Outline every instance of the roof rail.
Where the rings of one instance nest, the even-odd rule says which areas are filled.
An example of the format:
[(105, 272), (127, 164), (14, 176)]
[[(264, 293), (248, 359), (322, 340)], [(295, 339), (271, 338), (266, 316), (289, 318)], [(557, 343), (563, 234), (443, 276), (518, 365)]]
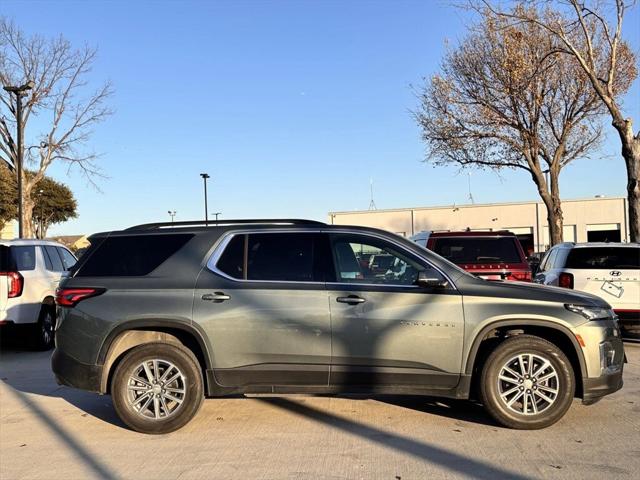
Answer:
[(145, 230), (151, 230), (163, 228), (190, 227), (202, 226), (209, 227), (250, 224), (281, 225), (298, 225), (321, 226), (326, 226), (326, 223), (312, 220), (298, 219), (235, 219), (233, 220), (211, 220), (207, 221), (203, 220), (168, 222), (161, 222), (136, 225), (125, 229), (126, 231)]

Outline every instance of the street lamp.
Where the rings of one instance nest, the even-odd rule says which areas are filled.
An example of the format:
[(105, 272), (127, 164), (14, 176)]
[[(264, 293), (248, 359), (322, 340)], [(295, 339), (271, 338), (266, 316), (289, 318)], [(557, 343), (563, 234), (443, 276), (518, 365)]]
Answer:
[(16, 97), (17, 142), (16, 161), (18, 196), (18, 237), (23, 238), (23, 201), (22, 178), (23, 148), (22, 104), (22, 98), (26, 96), (26, 92), (33, 89), (35, 85), (33, 81), (29, 81), (21, 86), (3, 86), (4, 90), (15, 95)]
[(202, 173), (199, 175), (203, 178), (204, 186), (204, 198), (205, 220), (205, 226), (208, 226), (208, 220), (207, 189), (207, 180), (211, 177), (206, 173)]
[(175, 217), (177, 212), (175, 211), (173, 211), (169, 210), (168, 213), (169, 214), (171, 218), (171, 222), (173, 223), (174, 221), (174, 217)]
[(43, 222), (43, 208), (42, 195), (44, 192), (44, 190), (40, 189), (37, 193), (40, 205), (39, 226), (39, 238), (42, 239), (44, 238), (43, 231), (44, 233)]
[(214, 216), (215, 216), (215, 221), (217, 225), (218, 222), (218, 216), (222, 214), (222, 212), (217, 212), (210, 214)]

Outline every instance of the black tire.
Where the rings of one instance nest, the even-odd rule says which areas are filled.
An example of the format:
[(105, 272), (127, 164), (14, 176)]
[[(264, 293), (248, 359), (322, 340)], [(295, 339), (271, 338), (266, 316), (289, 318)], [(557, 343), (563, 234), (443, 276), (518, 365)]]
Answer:
[[(149, 434), (162, 434), (174, 431), (182, 427), (195, 416), (202, 404), (204, 397), (203, 382), (201, 368), (192, 352), (185, 347), (161, 342), (156, 342), (139, 346), (129, 351), (116, 368), (111, 386), (111, 393), (116, 412), (124, 423), (134, 430)], [(138, 378), (149, 379), (144, 369), (139, 369), (144, 362), (153, 374), (153, 360), (157, 360), (160, 366), (155, 380), (149, 383), (157, 382), (158, 378), (162, 373), (161, 366), (171, 364), (183, 375), (166, 387), (170, 389), (183, 389), (185, 394), (166, 393), (166, 395), (175, 395), (183, 400), (180, 404), (168, 399), (165, 404), (164, 388), (160, 391), (149, 389), (142, 383), (134, 382), (130, 377), (136, 372), (141, 372)], [(149, 399), (150, 394), (152, 404), (143, 413), (139, 412)], [(160, 410), (160, 418), (152, 418), (147, 415), (157, 414)], [(133, 403), (146, 395), (138, 404), (139, 410)], [(163, 417), (162, 412), (171, 410), (169, 414)], [(158, 389), (161, 381), (151, 387)], [(153, 397), (160, 398), (153, 393), (163, 396), (161, 400), (157, 400)], [(169, 377), (174, 375), (176, 371), (170, 371)], [(141, 391), (131, 391), (131, 387)], [(155, 407), (157, 401), (160, 408)], [(176, 409), (170, 410), (173, 405)], [(168, 366), (164, 371), (170, 370)], [(167, 410), (162, 407), (168, 406)]]
[(52, 349), (54, 345), (56, 317), (56, 311), (54, 306), (42, 304), (37, 323), (33, 324), (28, 330), (29, 343), (34, 350), (43, 351)]
[[(575, 391), (575, 376), (570, 362), (564, 353), (555, 345), (541, 338), (530, 335), (519, 335), (507, 339), (498, 345), (488, 357), (483, 367), (480, 382), (480, 391), (481, 399), (488, 413), (499, 423), (510, 428), (528, 430), (545, 428), (555, 423), (564, 416), (572, 403)], [(535, 372), (549, 362), (548, 366), (537, 375), (534, 383), (534, 376), (527, 372)], [(504, 370), (505, 366), (518, 374), (524, 370), (525, 374), (516, 377)], [(509, 379), (505, 382), (499, 378), (501, 373)], [(553, 401), (544, 400), (543, 396)], [(533, 366), (529, 370), (529, 362)], [(509, 406), (514, 397), (515, 401)], [(551, 374), (551, 378), (544, 379)], [(558, 393), (550, 393), (554, 390)]]

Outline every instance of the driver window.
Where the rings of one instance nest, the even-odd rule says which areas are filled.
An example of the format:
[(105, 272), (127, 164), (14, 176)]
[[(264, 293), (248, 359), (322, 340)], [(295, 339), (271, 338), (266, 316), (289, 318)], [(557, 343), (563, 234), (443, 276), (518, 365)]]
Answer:
[(356, 283), (391, 285), (415, 285), (419, 272), (428, 269), (400, 252), (394, 245), (381, 240), (363, 235), (343, 234), (331, 235), (331, 244), (336, 268), (337, 282), (344, 283)]

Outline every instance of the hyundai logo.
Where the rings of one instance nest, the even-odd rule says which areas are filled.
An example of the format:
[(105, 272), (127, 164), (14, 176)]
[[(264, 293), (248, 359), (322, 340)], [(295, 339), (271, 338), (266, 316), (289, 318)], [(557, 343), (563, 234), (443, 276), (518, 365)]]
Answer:
[(610, 271), (610, 275), (615, 277), (619, 277), (621, 274), (621, 272), (619, 271)]

